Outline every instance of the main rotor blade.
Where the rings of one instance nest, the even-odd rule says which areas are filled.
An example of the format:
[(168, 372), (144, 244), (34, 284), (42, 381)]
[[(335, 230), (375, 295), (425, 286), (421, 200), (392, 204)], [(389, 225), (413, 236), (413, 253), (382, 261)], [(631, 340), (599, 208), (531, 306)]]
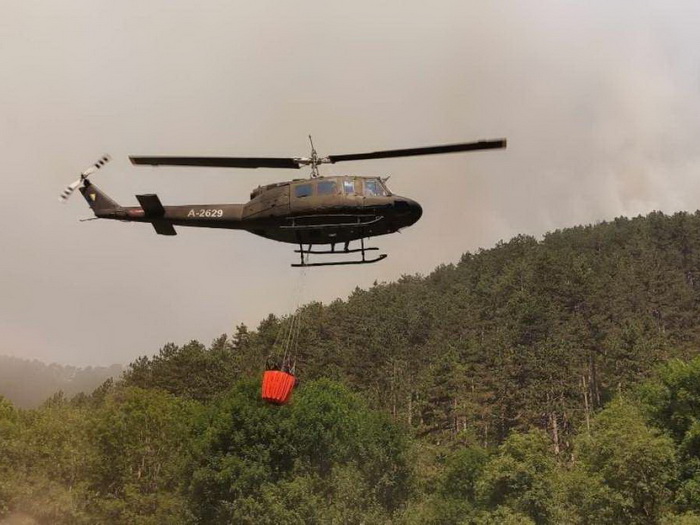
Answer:
[(417, 148), (379, 151), (375, 152), (343, 155), (331, 155), (327, 157), (331, 163), (346, 161), (386, 158), (415, 156), (461, 152), (502, 148), (506, 148), (506, 139), (491, 140), (475, 142)]
[(130, 161), (136, 165), (155, 165), (190, 166), (213, 167), (242, 168), (284, 168), (299, 169), (300, 165), (294, 158), (265, 158), (243, 157), (181, 157), (159, 156), (130, 156)]

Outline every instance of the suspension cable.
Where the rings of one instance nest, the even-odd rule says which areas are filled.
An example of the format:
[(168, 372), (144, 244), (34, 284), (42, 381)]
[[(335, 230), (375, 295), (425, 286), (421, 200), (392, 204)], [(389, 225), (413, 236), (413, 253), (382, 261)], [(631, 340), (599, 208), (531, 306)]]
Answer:
[(296, 360), (296, 350), (298, 343), (298, 339), (301, 329), (301, 304), (303, 300), (303, 293), (306, 285), (307, 267), (302, 267), (300, 275), (292, 294), (293, 312), (289, 315), (285, 321), (281, 323), (268, 358), (268, 363), (277, 356), (281, 355), (281, 362), (277, 363), (281, 369), (291, 371), (294, 369)]
[(302, 309), (301, 305), (303, 298), (303, 294), (306, 284), (307, 268), (302, 268), (295, 295), (295, 310), (290, 322), (289, 330), (286, 343), (283, 361), (288, 368), (292, 369), (296, 361), (296, 351), (298, 343), (298, 339), (301, 329), (301, 325)]

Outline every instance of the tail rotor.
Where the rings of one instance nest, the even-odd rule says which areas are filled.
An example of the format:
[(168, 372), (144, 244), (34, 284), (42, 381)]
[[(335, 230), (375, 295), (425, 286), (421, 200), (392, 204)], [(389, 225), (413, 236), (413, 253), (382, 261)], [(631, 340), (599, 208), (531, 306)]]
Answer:
[(112, 159), (109, 155), (105, 154), (95, 163), (81, 173), (79, 179), (70, 184), (64, 189), (59, 198), (59, 202), (66, 202), (67, 200), (72, 194), (90, 175), (98, 170)]

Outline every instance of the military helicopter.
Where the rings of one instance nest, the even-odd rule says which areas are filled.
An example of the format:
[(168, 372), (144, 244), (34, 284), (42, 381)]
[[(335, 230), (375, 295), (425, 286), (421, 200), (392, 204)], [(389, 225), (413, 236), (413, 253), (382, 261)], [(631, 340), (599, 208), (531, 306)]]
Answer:
[[(422, 214), (422, 207), (414, 200), (393, 194), (386, 184), (387, 178), (349, 175), (337, 176), (321, 176), (318, 167), (322, 164), (361, 160), (428, 155), (505, 148), (507, 140), (501, 139), (446, 145), (319, 157), (310, 136), (311, 157), (206, 157), (130, 156), (134, 165), (245, 168), (276, 168), (299, 169), (303, 166), (311, 166), (310, 177), (260, 186), (253, 190), (247, 204), (196, 204), (164, 206), (156, 194), (135, 195), (140, 206), (121, 207), (87, 178), (109, 161), (108, 155), (80, 174), (80, 178), (68, 186), (59, 199), (65, 201), (78, 187), (97, 218), (150, 223), (159, 235), (176, 235), (175, 226), (185, 226), (244, 230), (269, 239), (298, 245), (299, 262), (291, 266), (296, 267), (343, 265), (375, 263), (386, 258), (386, 253), (371, 257), (366, 254), (379, 248), (365, 246), (365, 239), (396, 232), (417, 222)], [(310, 263), (309, 254), (337, 256), (359, 253), (360, 259)], [(360, 247), (350, 248), (350, 242), (360, 241)], [(331, 246), (326, 249), (313, 248), (319, 246)]]

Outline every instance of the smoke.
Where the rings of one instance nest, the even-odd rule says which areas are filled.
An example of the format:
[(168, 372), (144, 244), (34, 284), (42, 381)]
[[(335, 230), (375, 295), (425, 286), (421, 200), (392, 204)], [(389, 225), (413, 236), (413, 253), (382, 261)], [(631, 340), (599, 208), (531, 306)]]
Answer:
[(424, 218), (401, 234), (373, 240), (390, 258), (374, 266), (309, 270), (300, 299), (329, 301), (354, 289), (459, 260), (460, 255), (521, 233), (540, 235), (551, 229), (659, 210), (696, 210), (700, 197), (698, 137), (700, 40), (694, 25), (700, 10), (694, 2), (536, 2), (355, 2), (344, 5), (322, 2), (232, 4), (228, 2), (94, 2), (71, 0), (56, 5), (24, 3), (8, 6), (0, 23), (0, 150), (3, 160), (0, 304), (0, 352), (76, 364), (122, 363), (155, 350), (167, 341), (209, 340), (243, 322), (254, 325), (268, 312), (285, 313), (295, 306), (299, 272), (287, 266), (295, 259), (289, 247), (239, 232), (181, 230), (176, 238), (163, 239), (143, 225), (76, 221), (90, 215), (79, 198), (62, 207), (54, 203), (61, 190), (102, 153), (111, 152), (114, 161), (94, 181), (123, 205), (135, 203), (133, 194), (157, 192), (164, 203), (245, 201), (252, 187), (298, 175), (272, 170), (239, 171), (133, 168), (125, 161), (128, 154), (307, 155), (306, 134), (312, 133), (319, 154), (338, 154), (502, 137), (509, 138), (507, 151), (361, 162), (329, 167), (325, 172), (391, 175), (390, 188), (423, 204)]

